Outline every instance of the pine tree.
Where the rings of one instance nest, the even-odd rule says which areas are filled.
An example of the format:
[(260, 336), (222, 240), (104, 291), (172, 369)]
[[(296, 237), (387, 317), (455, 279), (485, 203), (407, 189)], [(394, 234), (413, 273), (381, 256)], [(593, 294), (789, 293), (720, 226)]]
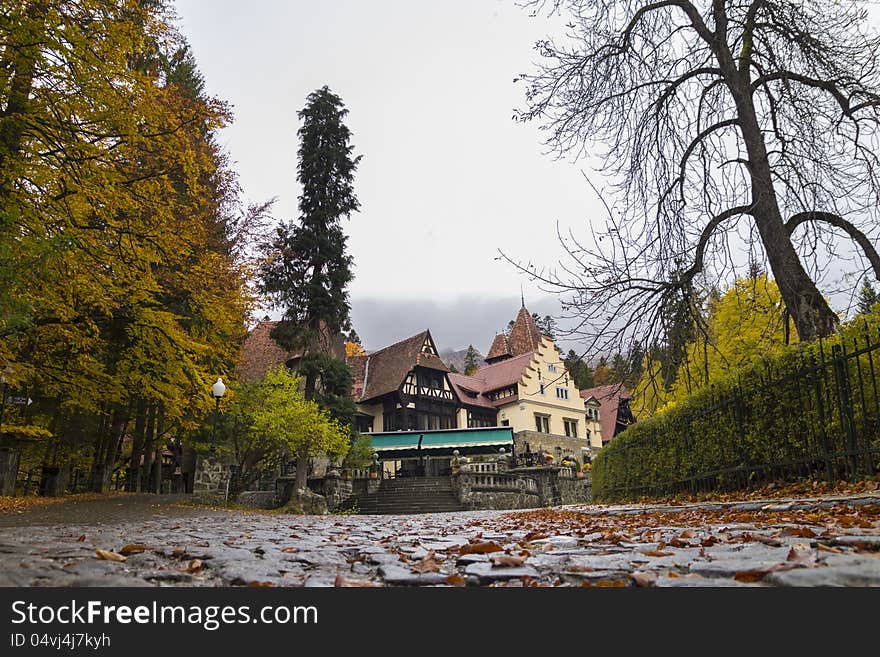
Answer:
[[(350, 307), (347, 286), (353, 277), (351, 256), (346, 253), (347, 236), (343, 232), (341, 221), (360, 208), (354, 189), (354, 175), (361, 156), (354, 157), (350, 131), (342, 122), (348, 112), (340, 98), (326, 86), (308, 95), (306, 106), (297, 114), (303, 123), (298, 132), (301, 141), (298, 153), (298, 178), (303, 190), (299, 198), (299, 220), (280, 225), (268, 248), (268, 259), (261, 269), (262, 290), (274, 305), (285, 309), (282, 319), (272, 332), (273, 339), (284, 348), (310, 351), (301, 361), (305, 400), (318, 399), (342, 421), (350, 406), (334, 398), (344, 387), (345, 373), (334, 363), (327, 342), (341, 332), (350, 330)], [(297, 489), (305, 487), (310, 454), (303, 452), (298, 454), (296, 484)], [(316, 390), (322, 379), (329, 384), (322, 390)]]
[(593, 375), (593, 371), (572, 348), (570, 349), (563, 361), (566, 369), (572, 378), (576, 386), (581, 390), (594, 387)]
[(473, 345), (469, 345), (464, 358), (464, 375), (470, 376), (479, 369), (479, 355)]
[(541, 334), (546, 336), (553, 340), (555, 340), (557, 328), (556, 320), (550, 315), (546, 315), (542, 318), (536, 313), (532, 313), (532, 316)]
[(865, 280), (860, 290), (857, 307), (860, 314), (867, 314), (871, 309), (880, 299), (877, 292), (868, 280)]

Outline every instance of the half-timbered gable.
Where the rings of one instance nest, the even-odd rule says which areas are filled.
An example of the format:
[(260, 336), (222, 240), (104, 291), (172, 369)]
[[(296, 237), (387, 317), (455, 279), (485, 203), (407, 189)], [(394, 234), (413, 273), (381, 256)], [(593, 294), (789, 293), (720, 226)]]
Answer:
[(353, 392), (360, 411), (359, 427), (371, 426), (373, 431), (424, 430), (456, 429), (458, 403), (448, 378), (449, 370), (439, 357), (437, 348), (428, 330), (366, 356), (362, 356), (353, 377)]

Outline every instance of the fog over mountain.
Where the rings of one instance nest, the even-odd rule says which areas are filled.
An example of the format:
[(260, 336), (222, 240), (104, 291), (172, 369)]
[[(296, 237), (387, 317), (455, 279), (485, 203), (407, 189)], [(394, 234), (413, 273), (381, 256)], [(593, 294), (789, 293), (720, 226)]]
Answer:
[[(486, 354), (495, 335), (505, 329), (509, 321), (514, 319), (521, 306), (520, 297), (504, 297), (494, 298), (463, 296), (451, 301), (413, 300), (370, 298), (352, 298), (352, 321), (364, 347), (369, 351), (377, 350), (428, 328), (440, 351), (466, 349), (471, 344), (482, 354)], [(526, 306), (530, 312), (558, 317), (561, 309), (557, 298), (546, 296), (535, 300), (526, 298)], [(558, 340), (558, 346), (564, 350), (578, 347)]]

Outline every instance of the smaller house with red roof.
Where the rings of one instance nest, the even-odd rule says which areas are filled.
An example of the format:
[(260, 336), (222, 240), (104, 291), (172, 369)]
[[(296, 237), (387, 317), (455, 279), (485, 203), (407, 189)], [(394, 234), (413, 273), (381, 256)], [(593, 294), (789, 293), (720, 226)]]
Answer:
[(620, 384), (610, 384), (581, 390), (580, 395), (584, 400), (586, 410), (588, 418), (593, 418), (600, 423), (599, 439), (590, 444), (593, 448), (599, 449), (609, 442), (615, 436), (635, 422), (629, 403), (632, 398), (628, 390)]

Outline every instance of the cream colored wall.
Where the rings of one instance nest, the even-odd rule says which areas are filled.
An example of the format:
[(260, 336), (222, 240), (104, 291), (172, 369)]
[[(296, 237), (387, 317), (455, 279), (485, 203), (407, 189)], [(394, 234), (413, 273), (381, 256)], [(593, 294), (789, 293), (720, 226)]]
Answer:
[[(584, 403), (574, 382), (572, 377), (568, 376), (568, 384), (565, 383), (567, 373), (558, 350), (549, 338), (543, 337), (540, 347), (526, 369), (519, 385), (519, 400), (499, 407), (498, 421), (509, 420), (514, 432), (525, 430), (535, 431), (536, 427), (534, 416), (538, 413), (549, 416), (550, 433), (565, 436), (563, 419), (577, 420), (578, 438), (586, 439), (586, 417)], [(556, 387), (566, 388), (568, 392), (568, 399), (559, 399), (556, 395)], [(556, 366), (556, 373), (551, 373), (547, 367), (552, 364)], [(540, 386), (542, 382), (546, 385), (544, 394), (540, 394)]]
[(373, 416), (373, 432), (380, 432), (384, 430), (383, 425), (383, 405), (380, 404), (376, 405), (369, 405), (357, 404), (356, 406), (359, 412)]
[(463, 407), (458, 409), (457, 416), (457, 428), (467, 428), (467, 409)]
[[(587, 418), (586, 422), (586, 426), (590, 431), (590, 446), (597, 449), (601, 449), (602, 445), (601, 422), (600, 424), (601, 416), (597, 419)], [(597, 404), (590, 406), (599, 411), (599, 405)]]

